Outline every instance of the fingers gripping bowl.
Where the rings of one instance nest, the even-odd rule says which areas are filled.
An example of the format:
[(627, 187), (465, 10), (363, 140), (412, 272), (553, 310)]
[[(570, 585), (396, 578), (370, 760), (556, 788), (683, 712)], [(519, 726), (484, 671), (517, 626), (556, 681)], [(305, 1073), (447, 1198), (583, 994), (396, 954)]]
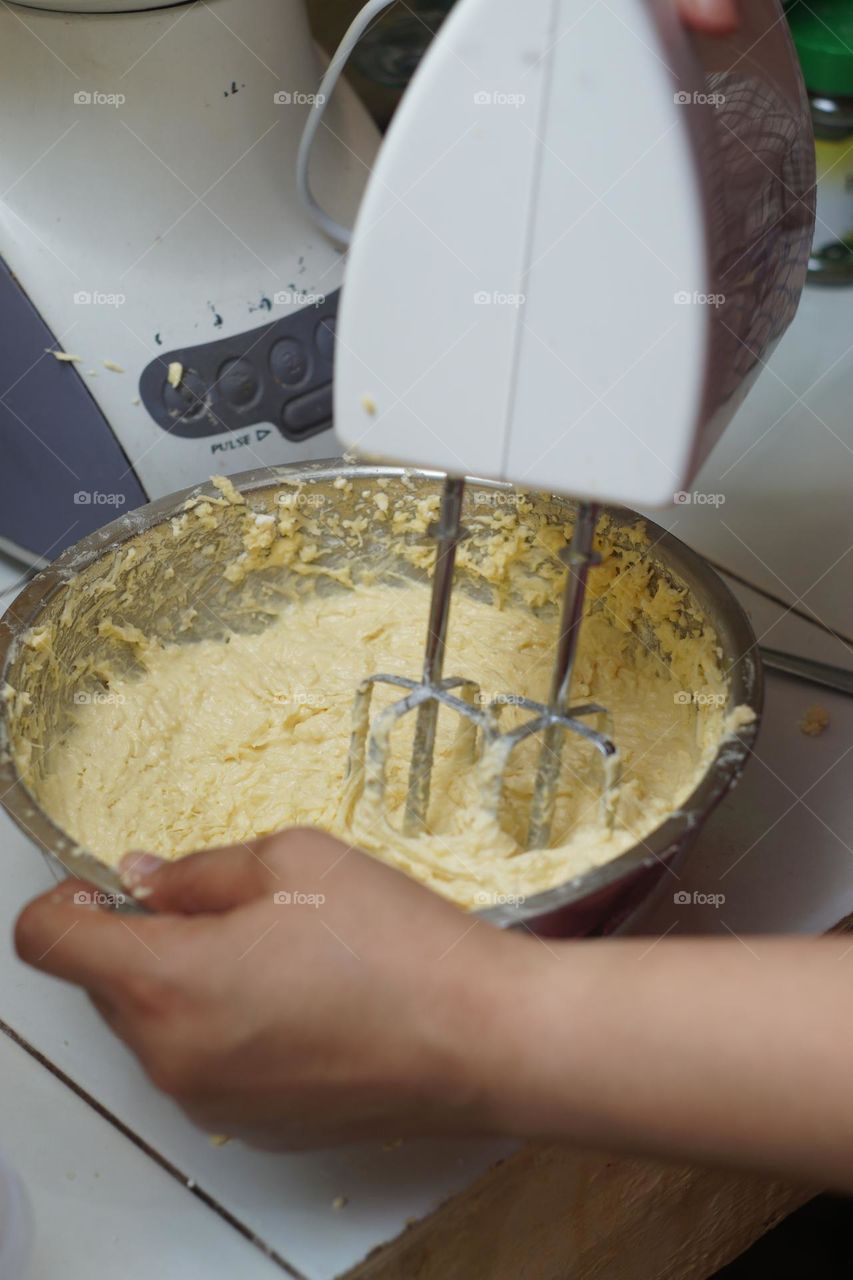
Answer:
[[(611, 707), (622, 767), (612, 830), (601, 826), (599, 777), (581, 742), (567, 754), (552, 849), (525, 852), (519, 828), (532, 764), (519, 752), (496, 823), (477, 807), (476, 768), (461, 768), (450, 726), (440, 726), (429, 833), (412, 840), (354, 795), (345, 778), (353, 690), (368, 671), (418, 668), (434, 549), (426, 532), (437, 507), (442, 476), (393, 468), (322, 464), (252, 472), (176, 494), (122, 517), (71, 549), (27, 586), (0, 623), (0, 782), (7, 810), (32, 839), (67, 868), (110, 892), (117, 888), (113, 866), (128, 847), (177, 856), (205, 845), (241, 842), (291, 824), (322, 825), (500, 925), (523, 923), (543, 933), (583, 933), (615, 926), (685, 852), (706, 816), (740, 774), (756, 733), (761, 703), (761, 673), (753, 634), (741, 609), (712, 569), (674, 538), (631, 512), (607, 510), (598, 532), (602, 565), (593, 571), (576, 673), (580, 693)], [(483, 697), (500, 701), (506, 688), (539, 698), (547, 681), (574, 509), (566, 499), (470, 481), (450, 629), (448, 663), (478, 680)], [(404, 785), (405, 746), (390, 771), (392, 795)], [(516, 710), (509, 696), (500, 713), (511, 721)]]

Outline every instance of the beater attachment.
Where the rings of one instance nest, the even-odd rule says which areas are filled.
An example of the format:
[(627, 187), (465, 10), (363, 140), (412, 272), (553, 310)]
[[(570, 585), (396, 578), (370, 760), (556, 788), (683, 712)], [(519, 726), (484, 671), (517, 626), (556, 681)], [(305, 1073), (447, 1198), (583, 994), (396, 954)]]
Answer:
[[(618, 761), (606, 709), (594, 702), (570, 707), (570, 686), (576, 656), (589, 570), (598, 561), (592, 545), (598, 508), (581, 504), (571, 544), (564, 556), (568, 566), (554, 670), (548, 705), (515, 695), (498, 695), (483, 708), (478, 683), (463, 677), (444, 678), (443, 671), (456, 551), (463, 536), (461, 514), (465, 483), (461, 478), (446, 478), (438, 523), (430, 529), (438, 544), (421, 681), (387, 673), (371, 675), (359, 684), (354, 704), (348, 775), (377, 805), (385, 803), (390, 732), (407, 713), (417, 712), (403, 821), (403, 834), (415, 835), (426, 831), (439, 707), (447, 707), (462, 717), (454, 749), (461, 763), (479, 761), (481, 787), (486, 808), (497, 819), (508, 762), (515, 748), (535, 733), (543, 736), (530, 807), (527, 848), (544, 848), (549, 844), (557, 798), (565, 733), (580, 735), (600, 754), (603, 770), (602, 805), (609, 824), (613, 815), (612, 797)], [(408, 691), (405, 696), (384, 709), (370, 726), (370, 701), (376, 684), (391, 685)], [(533, 718), (503, 733), (498, 725), (502, 708), (509, 704), (532, 713)], [(605, 732), (584, 723), (582, 717), (597, 717)]]
[[(348, 774), (354, 778), (364, 777), (364, 790), (381, 804), (385, 794), (389, 735), (398, 721), (411, 710), (417, 712), (403, 823), (404, 834), (418, 834), (426, 829), (439, 706), (446, 706), (463, 717), (457, 748), (472, 761), (476, 757), (478, 727), (485, 728), (485, 714), (480, 705), (480, 688), (474, 681), (459, 677), (442, 678), (456, 554), (462, 535), (461, 514), (465, 485), (463, 478), (447, 477), (442, 494), (439, 521), (428, 531), (438, 542), (433, 581), (422, 680), (382, 673), (367, 677), (358, 687), (354, 707)], [(409, 690), (407, 695), (384, 710), (376, 719), (368, 741), (371, 696), (376, 684), (387, 684)], [(460, 697), (450, 692), (458, 688)]]
[[(498, 732), (498, 716), (507, 699), (497, 699), (488, 706), (483, 757), (484, 796), (490, 812), (497, 816), (508, 761), (514, 749), (533, 734), (542, 733), (543, 737), (530, 806), (527, 849), (549, 847), (559, 782), (565, 733), (577, 734), (593, 746), (603, 761), (602, 803), (606, 825), (611, 827), (614, 815), (613, 794), (618, 771), (618, 754), (612, 739), (611, 717), (605, 708), (596, 703), (569, 706), (571, 682), (576, 656), (590, 568), (600, 560), (592, 548), (598, 508), (591, 504), (580, 504), (570, 547), (562, 554), (568, 568), (561, 612), (560, 629), (548, 705), (525, 698), (512, 698), (513, 705), (533, 713), (535, 717), (506, 732)], [(581, 717), (597, 716), (606, 733), (583, 723)]]

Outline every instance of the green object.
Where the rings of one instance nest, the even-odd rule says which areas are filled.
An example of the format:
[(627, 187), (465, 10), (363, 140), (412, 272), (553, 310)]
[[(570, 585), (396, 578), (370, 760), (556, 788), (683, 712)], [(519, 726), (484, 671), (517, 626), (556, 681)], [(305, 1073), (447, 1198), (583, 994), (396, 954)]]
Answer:
[(811, 93), (829, 96), (853, 97), (853, 0), (795, 0), (786, 8), (787, 16), (807, 87)]
[(853, 0), (788, 0), (785, 10), (808, 92), (816, 145), (816, 231), (807, 275), (811, 281), (833, 285), (853, 285)]

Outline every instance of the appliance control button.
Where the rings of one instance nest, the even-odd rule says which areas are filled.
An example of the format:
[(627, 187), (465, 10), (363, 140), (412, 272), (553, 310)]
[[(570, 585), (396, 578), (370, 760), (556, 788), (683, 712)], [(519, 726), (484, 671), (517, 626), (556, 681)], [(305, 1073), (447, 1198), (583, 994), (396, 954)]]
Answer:
[(248, 360), (235, 358), (224, 362), (220, 368), (217, 380), (217, 387), (223, 399), (235, 408), (244, 408), (250, 405), (258, 398), (261, 388), (256, 370)]
[(307, 355), (303, 343), (296, 338), (283, 338), (276, 343), (271, 350), (269, 360), (273, 375), (278, 382), (286, 386), (296, 386), (305, 381), (308, 375), (309, 368)]
[(285, 431), (296, 434), (309, 431), (324, 423), (332, 421), (332, 384), (328, 383), (286, 403), (282, 413), (282, 421)]
[(164, 378), (162, 395), (164, 404), (171, 419), (192, 419), (198, 417), (207, 410), (207, 389), (203, 380), (196, 371), (184, 368), (179, 386), (173, 386)]

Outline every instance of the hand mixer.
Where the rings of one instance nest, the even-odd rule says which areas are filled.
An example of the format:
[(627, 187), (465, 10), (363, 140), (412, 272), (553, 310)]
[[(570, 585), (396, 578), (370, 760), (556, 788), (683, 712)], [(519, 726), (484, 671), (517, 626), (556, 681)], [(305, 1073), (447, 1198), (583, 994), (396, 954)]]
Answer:
[[(466, 742), (482, 737), (490, 804), (495, 805), (506, 761), (520, 740), (541, 733), (542, 743), (529, 817), (528, 846), (548, 845), (565, 733), (583, 735), (603, 759), (605, 782), (614, 777), (615, 739), (600, 705), (571, 706), (571, 681), (600, 501), (652, 508), (679, 500), (793, 317), (803, 283), (812, 229), (813, 150), (802, 81), (777, 0), (750, 0), (737, 36), (723, 40), (693, 38), (679, 25), (671, 0), (620, 0), (618, 7), (575, 0), (458, 0), (414, 77), (379, 153), (352, 236), (336, 342), (335, 421), (345, 446), (368, 456), (434, 468), (448, 474), (435, 535), (438, 545), (422, 678), (381, 674), (365, 679), (357, 695), (351, 766), (381, 795), (391, 726), (411, 710), (416, 718), (405, 822), (409, 832), (426, 827), (437, 717), (441, 705), (461, 715)], [(575, 495), (580, 499), (570, 549), (550, 697), (546, 705), (514, 699), (531, 717), (506, 734), (498, 731), (496, 707), (479, 708), (472, 680), (442, 673), (466, 474)], [(378, 682), (404, 688), (404, 697), (369, 723), (370, 693)], [(330, 92), (344, 59), (335, 59), (323, 88)], [(325, 220), (325, 229), (345, 241), (348, 233)]]

